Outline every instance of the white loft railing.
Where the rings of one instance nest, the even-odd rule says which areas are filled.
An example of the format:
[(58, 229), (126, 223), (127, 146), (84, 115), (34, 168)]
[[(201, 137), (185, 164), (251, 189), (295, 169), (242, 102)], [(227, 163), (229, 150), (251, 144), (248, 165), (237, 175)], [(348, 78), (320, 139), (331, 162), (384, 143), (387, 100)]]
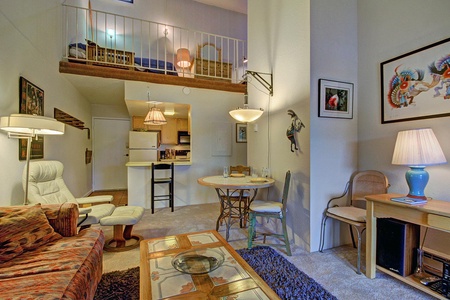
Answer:
[[(63, 58), (69, 61), (129, 69), (135, 71), (158, 73), (177, 76), (210, 79), (217, 79), (237, 83), (241, 81), (246, 68), (244, 61), (246, 56), (246, 42), (238, 39), (191, 30), (155, 22), (113, 14), (95, 10), (67, 5), (63, 5)], [(182, 55), (180, 49), (189, 49), (189, 56)]]

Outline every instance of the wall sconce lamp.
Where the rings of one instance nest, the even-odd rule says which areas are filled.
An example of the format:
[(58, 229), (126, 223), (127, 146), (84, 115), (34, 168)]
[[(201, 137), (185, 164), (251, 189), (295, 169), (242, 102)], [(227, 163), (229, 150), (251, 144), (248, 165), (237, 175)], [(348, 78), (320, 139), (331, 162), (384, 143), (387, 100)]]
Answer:
[(7, 132), (9, 138), (23, 139), (27, 139), (26, 168), (26, 178), (24, 200), (24, 205), (28, 205), (28, 190), (29, 170), (29, 166), (31, 151), (31, 142), (33, 138), (37, 138), (40, 135), (60, 135), (64, 134), (65, 125), (55, 119), (42, 116), (25, 114), (11, 114), (10, 116), (0, 117), (0, 129)]
[(162, 112), (157, 108), (156, 107), (156, 101), (150, 101), (150, 91), (146, 94), (148, 95), (148, 99), (147, 103), (153, 103), (153, 106), (149, 111), (146, 116), (144, 120), (144, 124), (147, 125), (163, 125), (167, 124), (167, 122)]
[[(242, 108), (238, 107), (238, 108), (230, 111), (229, 114), (235, 119), (241, 122), (245, 122), (246, 123), (254, 121), (258, 119), (264, 112), (262, 108), (258, 109), (250, 109), (248, 106), (248, 95), (246, 92), (244, 95), (244, 107)], [(272, 73), (264, 73), (246, 70), (244, 77), (244, 81), (248, 83), (248, 77), (249, 75), (256, 79), (261, 85), (269, 91), (270, 96), (273, 96), (273, 77)], [(270, 76), (270, 83), (262, 77), (262, 75), (266, 76)]]
[[(273, 96), (273, 74), (271, 73), (265, 73), (246, 70), (246, 71), (243, 77), (245, 82), (248, 82), (248, 75), (250, 75), (254, 78), (265, 88), (269, 91), (270, 96)], [(270, 82), (263, 78), (262, 75), (271, 77), (270, 78)]]
[(425, 128), (421, 129), (417, 129), (401, 131), (398, 133), (392, 159), (392, 164), (397, 165), (405, 165), (411, 168), (407, 171), (405, 175), (409, 188), (408, 197), (427, 200), (424, 191), (429, 179), (429, 175), (425, 168), (426, 166), (439, 164), (443, 164), (447, 162), (439, 143), (431, 128)]

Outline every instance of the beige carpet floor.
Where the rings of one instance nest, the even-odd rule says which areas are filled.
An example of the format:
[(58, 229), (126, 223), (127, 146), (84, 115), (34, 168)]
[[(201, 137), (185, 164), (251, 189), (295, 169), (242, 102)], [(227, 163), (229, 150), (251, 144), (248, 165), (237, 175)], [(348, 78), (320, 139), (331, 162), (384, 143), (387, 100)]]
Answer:
[[(318, 252), (310, 253), (296, 246), (292, 246), (292, 257), (287, 257), (281, 248), (279, 251), (283, 256), (301, 270), (313, 278), (339, 299), (362, 299), (366, 300), (377, 299), (434, 299), (434, 298), (385, 274), (378, 272), (376, 279), (369, 279), (363, 275), (357, 275), (355, 271), (356, 259), (356, 249), (348, 245), (324, 251), (323, 253)], [(167, 208), (159, 209), (152, 215), (150, 210), (146, 210), (142, 219), (134, 228), (133, 232), (141, 235), (145, 238), (151, 238), (182, 233), (214, 229), (219, 209), (219, 204), (204, 204), (181, 207), (176, 207), (173, 213)], [(139, 248), (124, 252), (104, 252), (103, 265), (104, 273), (116, 270), (123, 270), (139, 265)], [(247, 243), (247, 230), (239, 228), (239, 224), (235, 223), (230, 231), (229, 243), (236, 249), (246, 248)], [(112, 238), (112, 228), (102, 226), (107, 239)], [(225, 237), (224, 225), (218, 231)], [(363, 272), (365, 272), (364, 265), (364, 259), (362, 259)]]

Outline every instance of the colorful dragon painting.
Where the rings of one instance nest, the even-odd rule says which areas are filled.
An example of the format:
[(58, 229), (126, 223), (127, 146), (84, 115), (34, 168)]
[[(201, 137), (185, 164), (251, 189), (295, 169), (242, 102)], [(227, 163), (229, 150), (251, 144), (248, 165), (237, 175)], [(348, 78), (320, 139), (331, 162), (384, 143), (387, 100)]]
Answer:
[(429, 70), (432, 75), (440, 78), (440, 84), (434, 88), (435, 93), (434, 97), (442, 96), (440, 90), (445, 87), (445, 93), (443, 96), (444, 99), (450, 99), (450, 54), (442, 58), (429, 65)]
[(395, 75), (391, 78), (390, 83), (390, 87), (388, 95), (388, 99), (389, 103), (393, 108), (397, 108), (406, 107), (413, 103), (414, 103), (414, 98), (421, 93), (427, 91), (431, 88), (435, 86), (439, 83), (440, 75), (432, 74), (432, 82), (430, 83), (423, 81), (424, 77), (424, 70), (418, 69), (413, 70), (407, 69), (399, 71), (400, 65), (395, 68)]

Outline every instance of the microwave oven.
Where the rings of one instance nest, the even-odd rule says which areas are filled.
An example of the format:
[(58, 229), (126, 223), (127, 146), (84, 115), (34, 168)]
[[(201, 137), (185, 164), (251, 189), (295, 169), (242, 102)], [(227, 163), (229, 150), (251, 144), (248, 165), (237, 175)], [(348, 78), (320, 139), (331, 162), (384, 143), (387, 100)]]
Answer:
[(190, 145), (190, 136), (189, 132), (185, 131), (178, 131), (178, 144), (181, 145)]

